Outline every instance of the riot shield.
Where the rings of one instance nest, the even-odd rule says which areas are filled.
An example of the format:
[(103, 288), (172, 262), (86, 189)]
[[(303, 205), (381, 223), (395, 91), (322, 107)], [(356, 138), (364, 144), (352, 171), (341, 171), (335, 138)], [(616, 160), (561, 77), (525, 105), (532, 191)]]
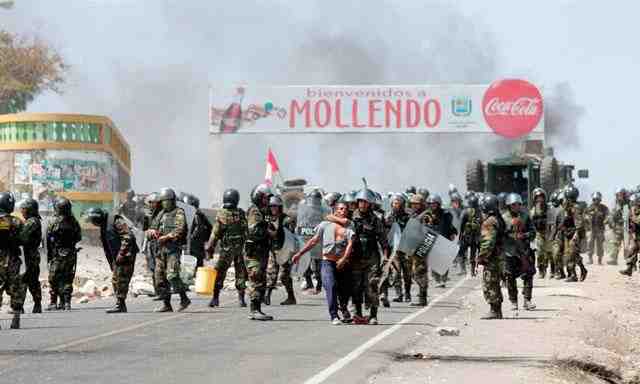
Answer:
[(400, 245), (402, 236), (402, 231), (398, 223), (393, 223), (388, 233), (388, 243), (391, 250), (390, 257), (393, 257), (397, 251)]
[(196, 214), (196, 208), (192, 206), (181, 201), (176, 201), (176, 205), (184, 210), (186, 218), (186, 223), (188, 228), (187, 231), (187, 255), (191, 255), (190, 248), (190, 238), (189, 233), (190, 234), (193, 226), (193, 222), (195, 218)]
[(432, 230), (426, 228), (424, 239), (415, 251), (416, 254), (425, 258), (427, 265), (431, 270), (439, 274), (445, 274), (449, 269), (458, 252), (458, 245)]
[(629, 249), (630, 247), (630, 235), (629, 231), (630, 223), (630, 214), (629, 207), (628, 205), (624, 205), (623, 210), (623, 228), (624, 256), (626, 257)]
[[(329, 212), (328, 208), (321, 204), (312, 204), (305, 199), (298, 204), (297, 211), (296, 234), (301, 237), (304, 242), (308, 241), (315, 233), (315, 229), (324, 219), (324, 218)], [(317, 260), (321, 258), (321, 245), (319, 244), (309, 251), (311, 258)]]
[(135, 225), (135, 223), (129, 218), (127, 216), (118, 214), (118, 216), (122, 218), (127, 224), (131, 230), (135, 238), (138, 247), (141, 249), (145, 240), (145, 235), (143, 230)]
[(290, 261), (292, 256), (300, 249), (299, 244), (298, 238), (290, 231), (286, 228), (283, 228), (284, 232), (284, 240), (282, 248), (276, 251), (275, 254), (276, 260), (279, 265), (283, 265)]
[(399, 244), (397, 250), (402, 252), (408, 256), (412, 255), (415, 251), (418, 246), (422, 243), (425, 237), (425, 227), (422, 223), (418, 218), (411, 218), (407, 223), (404, 230), (402, 232)]
[(456, 229), (458, 233), (461, 233), (461, 222), (463, 210), (462, 209), (458, 209), (450, 208), (448, 211), (451, 213), (452, 217), (452, 223), (453, 225)]
[[(311, 264), (311, 256), (308, 251), (299, 259), (297, 263), (292, 263), (290, 272), (292, 277), (296, 277), (303, 278), (305, 273), (309, 268)], [(304, 243), (300, 237), (295, 237), (298, 242), (298, 249), (302, 249)]]

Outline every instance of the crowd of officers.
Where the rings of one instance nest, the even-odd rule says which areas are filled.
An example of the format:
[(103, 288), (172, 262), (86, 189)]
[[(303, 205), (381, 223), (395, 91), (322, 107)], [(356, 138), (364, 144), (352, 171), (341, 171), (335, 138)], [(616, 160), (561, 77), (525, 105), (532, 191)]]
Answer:
[[(389, 205), (385, 212), (381, 195), (367, 188), (345, 194), (314, 191), (306, 196), (309, 201), (331, 208), (323, 219), (351, 229), (354, 234), (354, 245), (348, 262), (342, 262), (336, 276), (337, 303), (338, 313), (329, 309), (333, 324), (361, 319), (371, 324), (377, 324), (378, 306), (390, 307), (390, 302), (406, 302), (419, 307), (427, 306), (429, 281), (427, 260), (416, 253), (409, 255), (394, 250), (387, 236), (394, 222), (403, 230), (412, 217), (452, 241), (457, 238), (460, 248), (455, 261), (460, 275), (481, 275), (484, 296), (491, 309), (484, 319), (502, 319), (502, 286), (506, 287), (512, 310), (519, 309), (517, 279), (522, 279), (522, 309), (535, 309), (532, 297), (534, 275), (572, 282), (584, 281), (588, 273), (580, 252), (587, 252), (588, 264), (603, 263), (605, 224), (612, 228), (611, 252), (608, 264), (617, 265), (620, 250), (624, 248), (626, 218), (631, 244), (624, 254), (627, 268), (619, 272), (630, 277), (636, 267), (640, 244), (640, 191), (630, 193), (622, 188), (616, 191), (615, 207), (608, 209), (599, 192), (593, 193), (590, 206), (578, 201), (579, 191), (572, 185), (549, 195), (539, 187), (532, 192), (532, 208), (527, 211), (519, 194), (466, 193), (464, 200), (454, 187), (449, 191), (450, 207), (445, 210), (441, 196), (411, 186), (403, 193), (388, 194)], [(271, 305), (271, 297), (279, 281), (287, 293), (281, 305), (296, 305), (291, 269), (294, 259), (279, 265), (275, 254), (284, 246), (284, 229), (300, 234), (295, 215), (285, 215), (282, 198), (262, 183), (251, 191), (251, 206), (245, 211), (238, 207), (240, 196), (236, 189), (227, 189), (223, 195), (223, 202), (212, 225), (200, 210), (198, 198), (187, 194), (177, 195), (170, 187), (149, 195), (144, 200), (144, 211), (135, 208), (141, 205), (131, 192), (124, 203), (113, 215), (100, 208), (89, 209), (83, 214), (86, 220), (99, 228), (105, 255), (113, 273), (112, 281), (117, 302), (107, 313), (127, 312), (126, 299), (137, 255), (142, 250), (152, 274), (156, 297), (162, 303), (157, 312), (172, 312), (171, 296), (176, 293), (180, 297), (179, 311), (186, 309), (191, 303), (181, 276), (180, 257), (187, 243), (201, 267), (205, 259), (217, 258), (214, 263), (217, 274), (210, 306), (218, 307), (228, 269), (233, 265), (239, 306), (246, 307), (245, 295), (249, 300), (249, 319), (266, 321), (274, 318), (262, 312), (262, 305)], [(0, 196), (0, 293), (5, 290), (11, 298), (12, 328), (19, 328), (27, 289), (34, 299), (33, 313), (42, 313), (42, 295), (39, 276), (41, 242), (45, 246), (49, 271), (49, 310), (70, 310), (81, 227), (71, 212), (71, 202), (62, 196), (54, 202), (54, 216), (47, 223), (44, 235), (37, 200), (27, 198), (18, 204), (19, 215), (14, 213), (16, 203), (12, 193), (2, 192)], [(304, 277), (304, 288), (312, 294), (322, 291), (320, 267), (313, 262)], [(198, 210), (191, 226), (187, 225), (185, 211), (176, 204), (180, 200)], [(449, 275), (432, 272), (432, 278), (438, 287), (445, 287)], [(134, 232), (139, 225), (144, 232), (144, 244), (137, 244)], [(414, 281), (418, 287), (418, 296), (412, 299), (411, 288)], [(395, 296), (389, 301), (389, 288), (393, 289)], [(24, 259), (25, 273), (19, 272)]]

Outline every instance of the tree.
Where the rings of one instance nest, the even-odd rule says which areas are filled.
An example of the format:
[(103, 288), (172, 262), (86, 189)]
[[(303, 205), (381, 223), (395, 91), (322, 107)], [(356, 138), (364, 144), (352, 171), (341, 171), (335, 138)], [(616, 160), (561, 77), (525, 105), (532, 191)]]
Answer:
[(0, 29), (0, 114), (15, 113), (26, 110), (27, 104), (33, 100), (36, 96), (45, 91), (61, 92), (61, 87), (65, 81), (65, 76), (68, 70), (68, 66), (56, 51), (39, 38), (31, 38), (21, 37)]

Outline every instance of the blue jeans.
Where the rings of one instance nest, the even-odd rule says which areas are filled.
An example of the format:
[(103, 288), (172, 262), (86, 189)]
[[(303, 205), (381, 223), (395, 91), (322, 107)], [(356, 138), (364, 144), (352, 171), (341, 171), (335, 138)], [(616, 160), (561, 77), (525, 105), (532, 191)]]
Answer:
[(337, 272), (336, 267), (336, 262), (325, 260), (321, 260), (321, 276), (323, 288), (324, 288), (330, 316), (332, 320), (338, 317), (338, 289), (336, 275)]

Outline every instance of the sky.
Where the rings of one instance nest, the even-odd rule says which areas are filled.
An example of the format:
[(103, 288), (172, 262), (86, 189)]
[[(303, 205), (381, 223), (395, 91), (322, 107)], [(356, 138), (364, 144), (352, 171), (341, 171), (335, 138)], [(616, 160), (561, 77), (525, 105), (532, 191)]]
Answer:
[[(609, 197), (617, 187), (640, 184), (634, 177), (635, 145), (640, 138), (632, 113), (639, 82), (640, 48), (635, 40), (640, 31), (636, 18), (640, 5), (625, 1), (432, 1), (243, 1), (69, 0), (65, 2), (16, 0), (13, 10), (0, 9), (0, 28), (43, 37), (59, 50), (72, 67), (64, 94), (43, 94), (29, 106), (29, 111), (107, 114), (126, 136), (133, 150), (133, 187), (141, 191), (156, 190), (166, 185), (181, 185), (199, 195), (207, 195), (205, 170), (207, 166), (206, 127), (207, 83), (307, 84), (312, 83), (354, 84), (488, 83), (497, 78), (523, 77), (541, 86), (546, 96), (561, 89), (574, 112), (555, 146), (556, 157), (591, 171), (586, 191), (599, 190)], [(263, 163), (255, 166), (263, 173)]]

